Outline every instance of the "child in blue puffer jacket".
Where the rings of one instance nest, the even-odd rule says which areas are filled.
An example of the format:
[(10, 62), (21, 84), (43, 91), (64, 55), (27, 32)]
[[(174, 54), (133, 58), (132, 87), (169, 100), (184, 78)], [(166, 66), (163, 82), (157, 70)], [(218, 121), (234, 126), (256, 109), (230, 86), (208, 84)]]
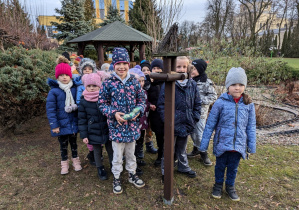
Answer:
[(215, 198), (221, 198), (224, 179), (225, 168), (227, 169), (226, 176), (226, 191), (231, 199), (234, 201), (239, 201), (240, 199), (237, 194), (234, 185), (241, 156), (244, 160), (247, 153), (256, 153), (256, 129), (255, 108), (249, 96), (244, 93), (247, 83), (247, 77), (244, 69), (239, 67), (237, 68), (231, 68), (228, 73), (225, 84), (228, 92), (221, 95), (214, 104), (208, 118), (203, 135), (200, 147), (200, 151), (207, 151), (209, 144), (210, 138), (214, 130), (215, 130), (213, 145), (213, 152), (216, 156), (215, 175), (215, 182), (212, 195)]
[(60, 144), (61, 158), (62, 158), (61, 165), (61, 174), (67, 174), (69, 169), (68, 154), (68, 143), (70, 143), (72, 154), (72, 160), (75, 171), (79, 171), (82, 169), (79, 158), (77, 152), (77, 134), (78, 130), (77, 107), (74, 100), (76, 95), (76, 87), (73, 83), (72, 77), (71, 68), (66, 58), (62, 56), (60, 56), (57, 61), (58, 64), (55, 69), (55, 76), (57, 80), (48, 79), (48, 83), (51, 88), (48, 94), (46, 103), (46, 107), (47, 115), (49, 122), (51, 130), (51, 134), (53, 137), (57, 137)]

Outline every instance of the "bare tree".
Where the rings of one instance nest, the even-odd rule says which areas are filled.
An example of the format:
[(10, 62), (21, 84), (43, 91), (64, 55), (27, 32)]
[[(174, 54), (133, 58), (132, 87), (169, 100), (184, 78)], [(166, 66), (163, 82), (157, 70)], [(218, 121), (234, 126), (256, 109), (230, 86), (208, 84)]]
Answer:
[(200, 33), (198, 24), (194, 23), (194, 21), (184, 21), (180, 24), (179, 29), (179, 34), (181, 45), (181, 47), (186, 48), (190, 46), (191, 45), (197, 45), (197, 41), (199, 36), (200, 36)]

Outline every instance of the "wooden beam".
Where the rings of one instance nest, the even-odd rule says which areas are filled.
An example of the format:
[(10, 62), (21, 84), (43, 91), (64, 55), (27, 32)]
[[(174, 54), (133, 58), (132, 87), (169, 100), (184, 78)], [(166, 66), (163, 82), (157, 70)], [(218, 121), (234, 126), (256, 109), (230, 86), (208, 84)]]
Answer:
[(78, 45), (78, 56), (83, 55), (84, 55), (84, 50), (86, 45), (87, 44), (83, 42), (79, 42)]
[(146, 47), (144, 43), (140, 43), (139, 46), (139, 60), (141, 61), (145, 59), (145, 47)]

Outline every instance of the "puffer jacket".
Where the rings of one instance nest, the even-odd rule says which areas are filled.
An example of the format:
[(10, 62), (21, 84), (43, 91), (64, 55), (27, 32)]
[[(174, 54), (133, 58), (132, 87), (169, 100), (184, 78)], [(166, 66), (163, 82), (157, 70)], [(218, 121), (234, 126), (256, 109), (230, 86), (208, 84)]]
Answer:
[(205, 151), (208, 149), (210, 138), (215, 129), (215, 133), (213, 143), (213, 152), (217, 158), (225, 152), (235, 150), (241, 154), (244, 160), (246, 156), (246, 147), (248, 153), (256, 153), (256, 127), (255, 108), (253, 103), (245, 105), (243, 101), (243, 96), (236, 104), (232, 96), (227, 93), (223, 93), (218, 99), (213, 106), (208, 118), (202, 138), (200, 147), (200, 151)]
[[(77, 111), (74, 111), (70, 113), (65, 112), (65, 103), (66, 95), (64, 91), (60, 88), (59, 89), (59, 85), (56, 80), (50, 79), (48, 79), (48, 84), (51, 88), (51, 89), (48, 94), (46, 104), (46, 109), (47, 115), (51, 130), (51, 135), (54, 137), (64, 135), (74, 134), (78, 132), (78, 124)], [(72, 95), (75, 100), (76, 94), (76, 87), (74, 84), (71, 89)], [(60, 133), (54, 133), (53, 134), (52, 129), (60, 127)]]
[(85, 89), (85, 88), (81, 79), (81, 76), (79, 76), (74, 79), (74, 83), (77, 87), (76, 100), (76, 104), (79, 106), (81, 99), (82, 94)]
[[(139, 139), (140, 135), (140, 117), (142, 117), (146, 107), (145, 102), (145, 97), (139, 82), (132, 74), (130, 77), (124, 84), (119, 78), (112, 74), (110, 78), (104, 81), (100, 90), (98, 105), (100, 110), (107, 118), (109, 130), (109, 136), (110, 140), (120, 143), (129, 143)], [(115, 112), (122, 112), (128, 114), (133, 111), (133, 109), (137, 107), (141, 107), (140, 115), (134, 120), (129, 120), (121, 125), (117, 121), (115, 118)]]
[(142, 117), (140, 119), (140, 129), (143, 130), (147, 129), (148, 127), (148, 123), (149, 125), (148, 121), (150, 106), (150, 104), (148, 100), (148, 94), (146, 90), (143, 90), (145, 97), (145, 101), (146, 107)]
[(208, 105), (212, 104), (216, 101), (217, 97), (217, 94), (215, 89), (213, 85), (213, 82), (209, 79), (208, 78), (206, 82), (201, 82), (200, 80), (196, 82), (199, 92), (202, 103), (202, 105)]
[[(195, 124), (199, 121), (201, 112), (200, 113), (201, 107), (201, 100), (198, 91), (197, 86), (195, 81), (188, 79), (186, 86), (182, 86), (176, 81), (175, 88), (175, 118), (174, 135), (176, 136), (185, 137), (194, 132)], [(164, 110), (165, 106), (165, 84), (163, 84), (158, 102), (158, 108), (157, 108), (163, 122), (164, 122), (164, 118), (165, 114)]]
[(89, 142), (89, 144), (93, 145), (96, 144), (105, 144), (109, 138), (109, 132), (108, 128), (107, 119), (100, 111), (98, 108), (98, 102), (94, 102), (86, 101), (82, 96), (80, 103), (80, 105), (78, 109), (78, 125), (80, 133), (80, 137), (81, 139), (88, 138)]

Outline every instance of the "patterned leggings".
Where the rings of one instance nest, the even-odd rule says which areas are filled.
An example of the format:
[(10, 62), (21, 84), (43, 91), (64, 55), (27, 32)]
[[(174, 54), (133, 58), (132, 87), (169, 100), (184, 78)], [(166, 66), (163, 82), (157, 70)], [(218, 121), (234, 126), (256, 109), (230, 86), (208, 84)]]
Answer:
[(64, 161), (68, 159), (68, 142), (70, 143), (72, 154), (72, 158), (74, 158), (78, 157), (77, 150), (77, 142), (76, 144), (77, 138), (77, 134), (72, 134), (68, 135), (62, 135), (58, 137), (58, 140), (60, 144), (60, 149), (62, 161)]

